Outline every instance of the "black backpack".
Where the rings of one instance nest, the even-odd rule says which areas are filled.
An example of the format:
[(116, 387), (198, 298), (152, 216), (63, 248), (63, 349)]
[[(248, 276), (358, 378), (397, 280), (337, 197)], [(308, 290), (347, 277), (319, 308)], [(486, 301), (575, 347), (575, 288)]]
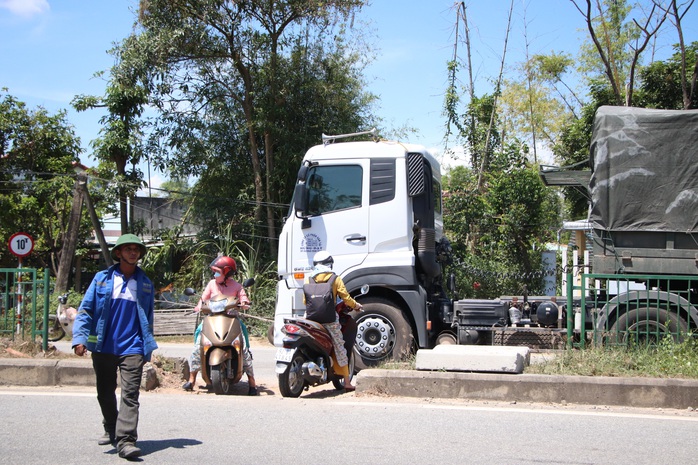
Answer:
[(311, 277), (308, 283), (304, 284), (303, 289), (305, 295), (306, 309), (306, 318), (319, 323), (330, 323), (334, 322), (336, 318), (335, 301), (333, 290), (334, 283), (337, 276), (333, 273), (328, 281), (319, 283), (315, 281), (314, 277)]

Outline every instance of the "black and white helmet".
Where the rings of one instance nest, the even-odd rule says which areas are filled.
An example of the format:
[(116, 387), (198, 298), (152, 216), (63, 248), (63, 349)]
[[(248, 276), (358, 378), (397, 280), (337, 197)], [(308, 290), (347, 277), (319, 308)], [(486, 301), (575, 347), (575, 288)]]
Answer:
[(326, 251), (319, 251), (314, 255), (313, 260), (313, 266), (317, 266), (318, 264), (327, 266), (332, 268), (334, 261), (333, 257)]

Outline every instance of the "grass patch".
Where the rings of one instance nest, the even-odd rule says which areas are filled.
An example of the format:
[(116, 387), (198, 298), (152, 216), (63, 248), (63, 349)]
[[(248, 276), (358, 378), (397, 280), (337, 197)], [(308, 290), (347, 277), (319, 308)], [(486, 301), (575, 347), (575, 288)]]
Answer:
[(379, 363), (375, 368), (383, 369), (396, 370), (416, 370), (416, 354), (409, 354), (404, 360), (400, 361), (390, 360), (386, 360)]
[(526, 367), (526, 374), (634, 377), (673, 378), (698, 379), (698, 340), (692, 337), (687, 337), (683, 342), (677, 343), (670, 338), (663, 339), (658, 345), (626, 347), (595, 347), (582, 350), (567, 350), (551, 360)]

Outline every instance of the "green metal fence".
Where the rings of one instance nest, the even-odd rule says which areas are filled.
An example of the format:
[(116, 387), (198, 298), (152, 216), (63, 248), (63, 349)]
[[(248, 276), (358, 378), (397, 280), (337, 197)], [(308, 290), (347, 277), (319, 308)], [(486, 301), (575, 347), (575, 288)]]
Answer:
[(568, 290), (567, 317), (568, 339), (574, 345), (583, 347), (587, 344), (604, 345), (637, 345), (656, 344), (668, 336), (679, 342), (695, 331), (698, 320), (698, 276), (579, 274), (579, 285), (574, 284), (573, 276), (568, 274)]
[(7, 337), (13, 340), (17, 338), (24, 339), (28, 338), (35, 342), (37, 336), (41, 337), (43, 350), (47, 350), (48, 346), (50, 277), (48, 268), (43, 270), (43, 279), (39, 277), (38, 269), (28, 268), (0, 268), (0, 289), (2, 293), (2, 298), (0, 302), (0, 337)]

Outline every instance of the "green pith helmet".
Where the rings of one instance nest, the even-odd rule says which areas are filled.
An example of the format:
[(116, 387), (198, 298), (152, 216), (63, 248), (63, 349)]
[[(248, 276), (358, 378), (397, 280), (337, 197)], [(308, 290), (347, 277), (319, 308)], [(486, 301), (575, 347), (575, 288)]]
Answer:
[(124, 245), (129, 244), (134, 244), (139, 246), (141, 254), (139, 258), (143, 258), (147, 252), (147, 250), (145, 246), (139, 237), (133, 234), (125, 234), (120, 236), (115, 245), (111, 251), (111, 256), (115, 261), (119, 261), (119, 258), (116, 256), (115, 251)]

